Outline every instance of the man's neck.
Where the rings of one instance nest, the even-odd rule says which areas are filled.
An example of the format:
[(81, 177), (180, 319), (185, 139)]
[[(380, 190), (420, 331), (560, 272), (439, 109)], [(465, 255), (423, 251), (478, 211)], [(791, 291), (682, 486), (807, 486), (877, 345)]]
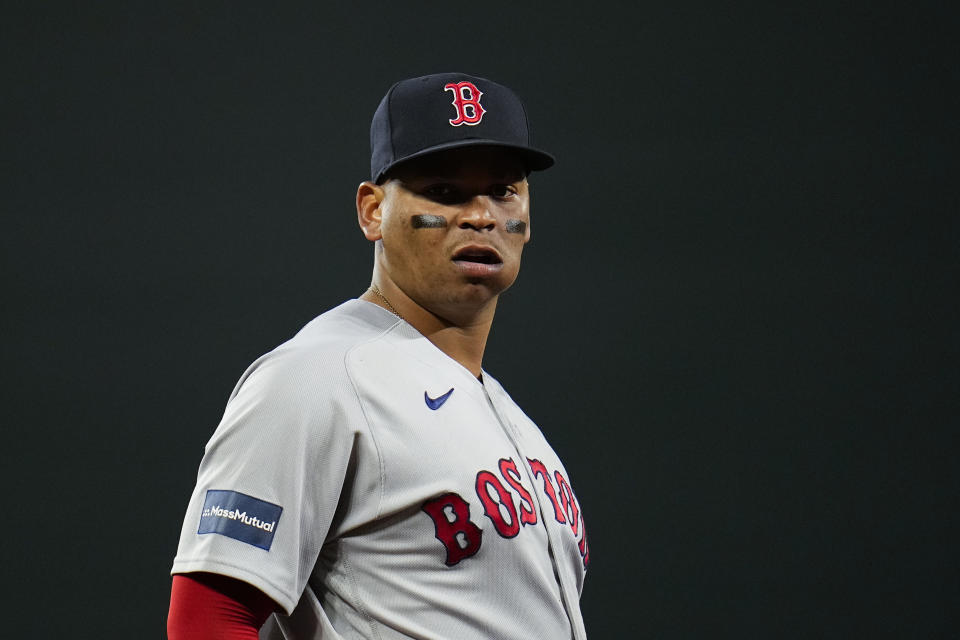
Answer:
[(483, 357), (490, 326), (489, 322), (485, 327), (481, 328), (476, 326), (466, 327), (450, 326), (427, 333), (421, 331), (423, 335), (442, 351), (472, 373), (476, 377), (480, 378)]
[(422, 334), (438, 348), (477, 377), (481, 375), (482, 361), (496, 306), (496, 299), (492, 300), (488, 304), (469, 313), (463, 312), (455, 318), (444, 318), (422, 307), (399, 290), (391, 288), (390, 292), (381, 291), (381, 296), (371, 290), (366, 291), (360, 298), (378, 305), (398, 315)]

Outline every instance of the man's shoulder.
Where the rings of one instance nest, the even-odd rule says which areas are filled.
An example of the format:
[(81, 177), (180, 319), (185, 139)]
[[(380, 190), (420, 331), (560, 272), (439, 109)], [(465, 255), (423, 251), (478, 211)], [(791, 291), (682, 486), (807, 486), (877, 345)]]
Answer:
[(527, 422), (539, 431), (540, 427), (518, 404), (497, 379), (484, 370), (483, 373), (483, 383), (488, 393), (501, 407), (512, 413), (516, 418)]
[(345, 357), (355, 346), (377, 339), (397, 323), (396, 317), (378, 306), (361, 300), (350, 300), (312, 319), (294, 336), (253, 362), (242, 377), (235, 392), (252, 378), (315, 388), (320, 384), (329, 383), (345, 375)]
[(488, 393), (493, 394), (510, 403), (516, 406), (516, 403), (500, 382), (485, 369), (482, 372), (482, 379), (484, 387), (486, 388)]
[(398, 320), (394, 315), (374, 304), (358, 299), (353, 299), (329, 310), (310, 321), (292, 338), (276, 349), (310, 352), (323, 351), (345, 351), (356, 345), (381, 335), (391, 328)]

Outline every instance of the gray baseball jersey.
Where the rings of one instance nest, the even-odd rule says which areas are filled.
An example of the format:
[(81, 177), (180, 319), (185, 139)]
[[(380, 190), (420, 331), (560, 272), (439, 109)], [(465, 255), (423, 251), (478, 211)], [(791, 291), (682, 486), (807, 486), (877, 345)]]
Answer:
[(375, 304), (353, 299), (311, 321), (294, 338), (257, 360), (243, 375), (230, 397), (223, 419), (207, 445), (183, 526), (172, 573), (204, 571), (227, 575), (252, 584), (274, 599), (284, 611), (271, 617), (260, 636), (319, 639), (375, 638), (472, 639), (586, 638), (578, 603), (589, 555), (582, 512), (564, 467), (541, 433), (493, 378), (484, 372), (482, 382), (402, 320)]

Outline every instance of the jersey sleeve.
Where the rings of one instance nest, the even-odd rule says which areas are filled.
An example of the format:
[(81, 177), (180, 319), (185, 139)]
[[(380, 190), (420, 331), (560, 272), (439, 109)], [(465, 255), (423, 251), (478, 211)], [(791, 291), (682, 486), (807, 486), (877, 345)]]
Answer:
[(275, 603), (260, 591), (245, 583), (220, 575), (200, 572), (186, 575), (175, 575), (172, 580), (170, 606), (167, 619), (167, 640), (187, 640), (220, 638), (238, 640), (259, 640), (259, 630), (275, 608)]
[(273, 352), (253, 365), (239, 382), (228, 403), (222, 420), (206, 447), (184, 521), (172, 574), (206, 571), (229, 576), (256, 586), (291, 614), (310, 576), (333, 521), (350, 463), (357, 421), (362, 419), (352, 387), (335, 355), (325, 362), (322, 357)]

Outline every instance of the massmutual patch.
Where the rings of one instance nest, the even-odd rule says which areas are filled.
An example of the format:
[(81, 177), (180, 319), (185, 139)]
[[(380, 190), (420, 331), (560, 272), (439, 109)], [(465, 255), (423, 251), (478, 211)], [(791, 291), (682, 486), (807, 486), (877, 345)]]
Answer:
[(282, 507), (239, 492), (224, 490), (208, 490), (201, 515), (198, 534), (218, 533), (268, 551), (272, 543), (276, 526), (282, 512)]

